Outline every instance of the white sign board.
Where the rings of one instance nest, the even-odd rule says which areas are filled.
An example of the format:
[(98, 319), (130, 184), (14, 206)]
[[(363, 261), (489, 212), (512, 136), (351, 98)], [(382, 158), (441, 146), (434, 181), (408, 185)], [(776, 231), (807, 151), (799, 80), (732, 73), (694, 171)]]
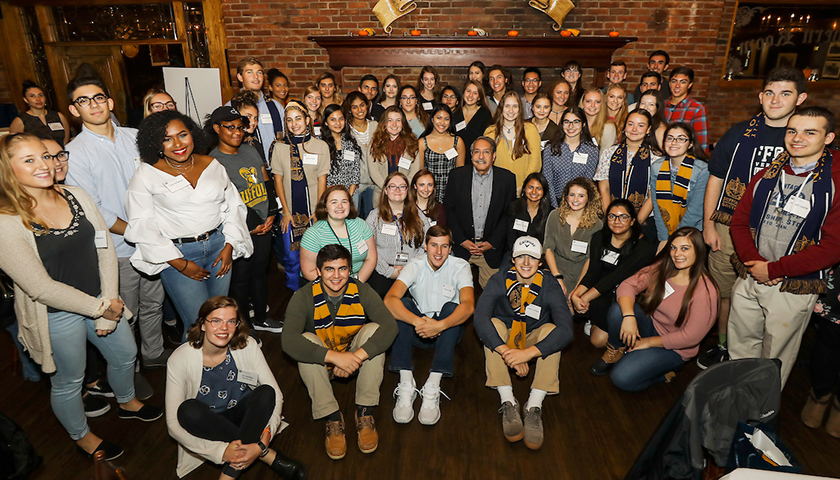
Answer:
[(188, 115), (200, 125), (204, 124), (205, 119), (218, 107), (222, 105), (220, 74), (218, 68), (185, 68), (163, 67), (164, 89), (170, 94), (177, 104), (178, 111)]

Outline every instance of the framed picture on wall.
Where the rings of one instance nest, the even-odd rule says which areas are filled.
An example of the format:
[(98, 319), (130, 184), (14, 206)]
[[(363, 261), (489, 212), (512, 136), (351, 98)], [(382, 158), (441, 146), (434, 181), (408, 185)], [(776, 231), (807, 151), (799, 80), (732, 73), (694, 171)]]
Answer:
[(796, 65), (797, 53), (780, 53), (777, 58), (776, 67), (790, 67), (794, 68)]
[(168, 45), (150, 45), (150, 49), (151, 63), (152, 66), (169, 66), (170, 62), (168, 49)]
[(822, 77), (829, 79), (836, 79), (840, 78), (840, 60), (829, 60), (825, 62), (822, 73)]
[(840, 41), (836, 41), (838, 42), (832, 42), (830, 43), (827, 55), (830, 57), (835, 57), (840, 58)]

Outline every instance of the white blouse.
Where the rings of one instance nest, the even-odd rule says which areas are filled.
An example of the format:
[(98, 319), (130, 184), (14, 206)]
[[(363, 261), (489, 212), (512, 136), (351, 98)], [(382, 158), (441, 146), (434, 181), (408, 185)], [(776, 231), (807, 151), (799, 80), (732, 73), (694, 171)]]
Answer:
[(157, 274), (169, 266), (167, 262), (183, 256), (174, 243), (173, 239), (197, 236), (221, 226), (227, 243), (233, 247), (233, 259), (250, 256), (253, 252), (253, 246), (246, 223), (247, 210), (236, 188), (231, 182), (224, 167), (214, 158), (201, 174), (194, 189), (183, 176), (173, 176), (145, 163), (140, 164), (131, 180), (126, 194), (125, 205), (128, 218), (125, 239), (136, 245), (135, 253), (130, 257), (131, 264), (141, 272), (151, 275)]

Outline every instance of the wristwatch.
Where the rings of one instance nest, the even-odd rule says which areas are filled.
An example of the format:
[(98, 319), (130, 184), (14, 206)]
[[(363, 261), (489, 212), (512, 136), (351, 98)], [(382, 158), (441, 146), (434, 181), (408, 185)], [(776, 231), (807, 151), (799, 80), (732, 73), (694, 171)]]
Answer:
[(261, 440), (257, 442), (257, 444), (262, 451), (261, 452), (259, 456), (261, 458), (266, 456), (269, 450), (269, 449)]

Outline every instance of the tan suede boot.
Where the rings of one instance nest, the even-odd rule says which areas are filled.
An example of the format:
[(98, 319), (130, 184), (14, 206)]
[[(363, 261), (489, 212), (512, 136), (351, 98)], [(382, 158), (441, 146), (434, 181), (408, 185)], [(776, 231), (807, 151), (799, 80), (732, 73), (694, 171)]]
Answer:
[(613, 365), (621, 359), (625, 353), (626, 347), (623, 347), (616, 349), (609, 344), (607, 344), (607, 351), (603, 354), (602, 358), (593, 363), (590, 369), (590, 373), (597, 376), (605, 375), (609, 372)]
[(840, 402), (836, 396), (833, 400), (829, 417), (826, 423), (826, 431), (832, 436), (836, 438), (840, 438)]
[(825, 417), (826, 411), (831, 401), (832, 396), (830, 393), (821, 398), (817, 398), (813, 390), (810, 390), (808, 398), (804, 407), (801, 413), (801, 418), (804, 424), (811, 428), (819, 428), (822, 424)]

